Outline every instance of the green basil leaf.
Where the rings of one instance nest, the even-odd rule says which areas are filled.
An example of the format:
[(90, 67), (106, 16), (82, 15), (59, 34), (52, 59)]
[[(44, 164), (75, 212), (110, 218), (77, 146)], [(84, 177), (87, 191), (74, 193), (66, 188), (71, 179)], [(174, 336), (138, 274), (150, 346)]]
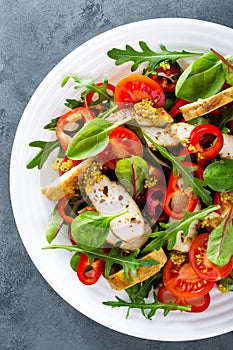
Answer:
[(231, 209), (229, 216), (225, 219), (213, 230), (211, 232), (209, 236), (207, 250), (207, 258), (215, 264), (221, 266), (227, 264), (233, 255), (233, 236), (232, 213)]
[(139, 156), (133, 156), (130, 158), (123, 159), (118, 161), (116, 166), (115, 173), (120, 183), (127, 189), (131, 196), (135, 198), (143, 191), (144, 187), (145, 180), (149, 178), (149, 171), (147, 162)]
[(81, 129), (72, 139), (69, 145), (67, 152), (67, 156), (72, 159), (80, 160), (94, 156), (100, 153), (107, 145), (109, 141), (109, 133), (117, 126), (112, 123), (104, 119), (100, 118), (95, 118), (84, 125)]
[(228, 158), (218, 161), (214, 162), (208, 165), (205, 169), (203, 173), (204, 183), (208, 186), (215, 191), (224, 192), (232, 191), (233, 189), (233, 159), (226, 159)]
[(195, 101), (200, 98), (207, 98), (219, 92), (222, 87), (224, 83), (225, 79), (222, 62), (218, 57), (211, 52), (197, 59), (182, 73), (177, 82), (175, 92), (177, 97), (190, 101)]
[(72, 221), (71, 228), (71, 232), (72, 236), (76, 243), (92, 247), (101, 247), (104, 243), (109, 233), (110, 228), (110, 224), (113, 219), (126, 213), (127, 211), (123, 212), (110, 216), (102, 216), (100, 213), (92, 211), (88, 211), (79, 215)]
[(48, 222), (46, 228), (46, 238), (49, 243), (50, 243), (54, 240), (58, 233), (60, 229), (63, 224), (63, 220), (60, 215), (57, 208), (57, 205), (56, 205), (51, 214)]

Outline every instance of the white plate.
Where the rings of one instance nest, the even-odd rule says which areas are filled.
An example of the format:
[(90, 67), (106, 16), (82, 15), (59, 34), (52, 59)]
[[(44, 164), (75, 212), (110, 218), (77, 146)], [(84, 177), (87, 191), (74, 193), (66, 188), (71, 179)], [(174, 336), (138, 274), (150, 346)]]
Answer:
[[(26, 165), (37, 151), (27, 146), (33, 140), (47, 140), (51, 138), (51, 132), (43, 130), (43, 126), (53, 118), (66, 110), (63, 105), (65, 98), (74, 96), (73, 85), (68, 83), (65, 88), (60, 88), (60, 83), (65, 75), (75, 73), (83, 77), (93, 77), (97, 81), (101, 81), (105, 75), (114, 83), (118, 77), (129, 73), (130, 63), (119, 67), (114, 67), (114, 61), (107, 57), (106, 52), (114, 47), (123, 48), (128, 43), (138, 48), (138, 41), (142, 40), (148, 43), (154, 50), (158, 50), (161, 43), (166, 45), (170, 50), (207, 51), (212, 47), (223, 54), (232, 53), (233, 30), (217, 24), (189, 19), (166, 19), (156, 19), (129, 24), (109, 31), (94, 38), (79, 47), (62, 60), (46, 77), (35, 92), (27, 106), (18, 127), (12, 152), (10, 175), (10, 186), (12, 205), (19, 233), (27, 251), (35, 265), (45, 279), (59, 295), (76, 309), (97, 322), (110, 328), (129, 335), (149, 339), (169, 341), (193, 340), (210, 337), (232, 331), (233, 327), (233, 301), (232, 294), (224, 295), (215, 290), (211, 293), (212, 297), (209, 309), (205, 313), (196, 314), (172, 312), (165, 318), (159, 311), (152, 321), (145, 320), (137, 310), (132, 311), (129, 318), (125, 319), (125, 308), (113, 309), (103, 305), (101, 301), (114, 300), (116, 293), (112, 291), (104, 278), (92, 287), (86, 287), (80, 283), (69, 265), (70, 253), (60, 250), (41, 251), (41, 247), (47, 245), (45, 238), (45, 228), (52, 205), (43, 198), (40, 191), (41, 183), (45, 181), (49, 182), (50, 173), (48, 169), (41, 174), (36, 170), (26, 170)], [(61, 236), (55, 241), (67, 243), (65, 238)], [(119, 293), (123, 298), (127, 295)]]

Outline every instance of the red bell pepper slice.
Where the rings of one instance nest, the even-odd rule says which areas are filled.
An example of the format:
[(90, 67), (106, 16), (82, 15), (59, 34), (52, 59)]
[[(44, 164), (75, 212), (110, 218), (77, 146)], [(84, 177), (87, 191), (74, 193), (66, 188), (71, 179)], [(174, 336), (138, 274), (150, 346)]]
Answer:
[(61, 217), (62, 217), (64, 221), (68, 223), (72, 223), (72, 222), (74, 218), (66, 212), (68, 203), (69, 196), (65, 196), (61, 198), (58, 202), (58, 211)]
[(200, 297), (189, 298), (185, 298), (173, 295), (164, 285), (159, 288), (157, 295), (158, 301), (162, 302), (163, 303), (167, 303), (172, 302), (173, 304), (186, 305), (191, 305), (191, 310), (186, 312), (202, 312), (206, 310), (209, 307), (210, 303), (210, 295), (211, 294), (207, 293)]
[(180, 112), (179, 108), (185, 105), (190, 102), (185, 100), (180, 98), (181, 99), (178, 99), (170, 110), (169, 113), (172, 117), (174, 119), (177, 115), (181, 114), (181, 110)]
[[(167, 191), (164, 206), (164, 210), (167, 215), (177, 220), (181, 220), (184, 216), (183, 209), (189, 212), (193, 212), (198, 202), (199, 198), (198, 195), (195, 199), (191, 186), (186, 189), (181, 189), (179, 185), (178, 186), (180, 174), (179, 171), (175, 177), (172, 171), (169, 178)], [(203, 171), (199, 165), (197, 169), (193, 174), (201, 180)], [(196, 164), (189, 162), (181, 162), (187, 166), (195, 166)], [(172, 206), (173, 203), (173, 208)]]
[(79, 279), (83, 284), (87, 285), (91, 285), (96, 283), (104, 272), (104, 267), (105, 263), (104, 260), (102, 260), (98, 258), (94, 259), (90, 265), (89, 259), (85, 254), (81, 253), (80, 255), (80, 259), (77, 268), (77, 275)]
[(204, 166), (208, 160), (212, 159), (218, 155), (222, 148), (224, 143), (223, 135), (219, 128), (214, 125), (210, 124), (202, 124), (195, 127), (192, 131), (190, 135), (190, 145), (193, 147), (188, 147), (189, 153), (196, 153), (198, 162), (200, 165)]
[[(178, 78), (181, 74), (181, 70), (177, 67), (173, 65), (171, 65), (169, 69), (165, 69), (161, 67), (160, 68), (156, 68), (156, 73), (154, 74), (149, 74), (149, 77), (155, 81), (163, 88), (164, 92), (174, 92)], [(170, 79), (173, 78), (174, 76), (174, 79)]]
[(64, 150), (67, 150), (70, 142), (71, 140), (71, 136), (66, 133), (65, 132), (65, 127), (69, 124), (70, 124), (74, 123), (78, 121), (82, 121), (84, 123), (94, 118), (95, 116), (90, 110), (84, 107), (78, 107), (61, 116), (58, 121), (56, 127), (56, 134), (57, 138), (61, 145)]

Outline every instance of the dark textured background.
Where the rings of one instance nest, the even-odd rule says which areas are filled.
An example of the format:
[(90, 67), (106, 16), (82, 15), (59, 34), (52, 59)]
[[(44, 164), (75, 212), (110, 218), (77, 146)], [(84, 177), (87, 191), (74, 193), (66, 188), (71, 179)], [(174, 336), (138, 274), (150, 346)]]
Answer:
[(66, 0), (62, 1), (50, 0), (0, 0), (0, 150), (1, 154), (0, 181), (0, 350), (26, 350), (119, 349), (168, 349), (193, 350), (205, 348), (227, 350), (233, 349), (233, 333), (199, 341), (172, 343), (143, 340), (123, 335), (99, 325), (76, 311), (57, 295), (44, 280), (31, 262), (18, 234), (12, 213), (9, 195), (8, 174), (11, 149), (15, 132), (23, 111), (35, 89), (47, 74), (61, 59), (78, 46), (90, 38), (107, 30), (129, 22), (158, 17), (182, 17), (195, 18), (219, 23), (233, 28), (233, 0), (227, 0), (129, 0)]

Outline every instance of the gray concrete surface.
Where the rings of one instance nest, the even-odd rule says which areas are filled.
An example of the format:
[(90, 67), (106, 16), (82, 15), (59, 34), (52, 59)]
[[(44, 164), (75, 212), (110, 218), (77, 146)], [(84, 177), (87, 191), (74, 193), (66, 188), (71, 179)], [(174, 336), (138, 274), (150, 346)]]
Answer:
[(233, 332), (205, 340), (184, 343), (151, 341), (130, 337), (108, 329), (87, 318), (72, 308), (54, 292), (41, 276), (32, 263), (19, 237), (11, 210), (8, 181), (9, 162), (14, 135), (23, 111), (37, 86), (50, 70), (67, 54), (86, 40), (109, 29), (133, 21), (159, 17), (184, 17), (201, 19), (216, 22), (233, 28), (233, 0), (227, 0), (159, 0), (118, 0), (66, 0), (62, 1), (50, 0), (0, 0), (0, 151), (1, 155), (0, 178), (0, 337), (0, 350), (77, 350), (122, 349), (167, 349), (194, 350), (207, 348), (214, 349), (229, 350), (233, 348)]

